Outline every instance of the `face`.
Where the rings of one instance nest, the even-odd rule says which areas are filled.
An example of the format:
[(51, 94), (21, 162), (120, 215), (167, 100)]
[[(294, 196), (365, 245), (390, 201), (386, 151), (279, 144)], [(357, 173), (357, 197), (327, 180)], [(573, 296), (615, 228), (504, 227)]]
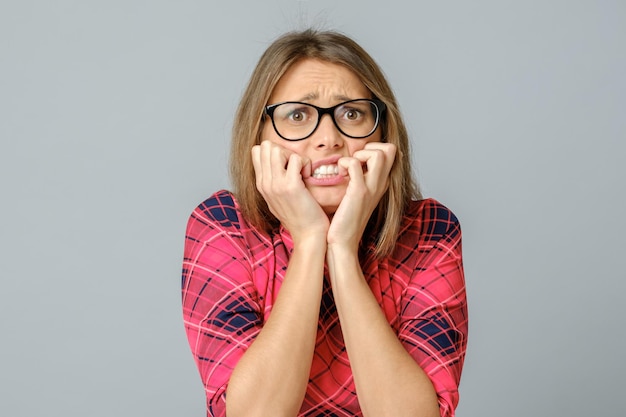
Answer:
[[(323, 115), (314, 133), (306, 139), (298, 141), (289, 141), (281, 138), (273, 128), (272, 122), (268, 119), (264, 124), (261, 136), (263, 140), (269, 140), (311, 161), (311, 173), (318, 172), (310, 176), (306, 175), (302, 178), (310, 192), (329, 216), (335, 212), (345, 193), (349, 178), (334, 174), (338, 158), (351, 156), (357, 151), (363, 149), (367, 142), (381, 142), (381, 130), (380, 125), (372, 135), (362, 139), (356, 139), (345, 136), (337, 128), (329, 115)], [(306, 59), (293, 64), (279, 81), (272, 93), (268, 104), (273, 104), (288, 101), (298, 101), (326, 108), (345, 101), (373, 97), (370, 92), (353, 72), (343, 66), (318, 60)]]

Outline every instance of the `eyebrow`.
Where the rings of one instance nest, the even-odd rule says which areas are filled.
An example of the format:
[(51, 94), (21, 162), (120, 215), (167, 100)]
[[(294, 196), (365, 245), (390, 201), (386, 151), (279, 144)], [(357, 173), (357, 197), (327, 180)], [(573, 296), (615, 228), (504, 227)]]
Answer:
[[(309, 93), (302, 97), (298, 100), (296, 101), (305, 102), (313, 100), (314, 100), (319, 98), (319, 94), (317, 93)], [(331, 98), (340, 102), (352, 100), (353, 98), (344, 95), (338, 94), (340, 95), (335, 95)]]

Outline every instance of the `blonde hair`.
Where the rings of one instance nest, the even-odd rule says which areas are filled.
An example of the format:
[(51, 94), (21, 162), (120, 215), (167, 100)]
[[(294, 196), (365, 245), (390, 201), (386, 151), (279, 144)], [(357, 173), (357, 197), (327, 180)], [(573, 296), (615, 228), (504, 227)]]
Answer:
[(235, 195), (239, 203), (242, 214), (251, 224), (269, 232), (279, 226), (279, 222), (271, 213), (265, 201), (257, 189), (250, 151), (253, 145), (259, 144), (264, 121), (263, 113), (274, 88), (284, 73), (295, 63), (303, 59), (316, 59), (344, 66), (354, 73), (375, 97), (383, 101), (387, 108), (381, 123), (383, 141), (397, 145), (396, 159), (390, 174), (389, 187), (370, 219), (367, 231), (375, 237), (376, 256), (381, 257), (387, 256), (393, 251), (407, 204), (412, 199), (420, 199), (421, 195), (412, 174), (408, 135), (394, 95), (382, 71), (368, 53), (353, 40), (339, 32), (309, 30), (286, 33), (270, 45), (261, 57), (244, 92), (235, 117), (230, 158), (230, 172)]

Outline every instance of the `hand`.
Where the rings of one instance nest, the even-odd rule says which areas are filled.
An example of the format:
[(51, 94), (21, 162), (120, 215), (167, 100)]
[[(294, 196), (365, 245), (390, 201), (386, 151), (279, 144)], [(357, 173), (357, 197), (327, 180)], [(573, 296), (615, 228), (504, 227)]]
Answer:
[(329, 225), (328, 217), (306, 187), (302, 179), (302, 173), (310, 172), (311, 166), (310, 161), (297, 154), (269, 141), (264, 141), (259, 145), (252, 147), (252, 158), (256, 176), (256, 184), (257, 188), (267, 203), (270, 210), (291, 234), (294, 242), (303, 237), (316, 234), (326, 236)]
[(328, 245), (344, 244), (356, 251), (366, 226), (372, 213), (389, 186), (389, 175), (395, 159), (396, 151), (396, 146), (389, 143), (372, 142), (365, 145), (364, 149), (356, 152), (350, 157), (341, 158), (338, 162), (340, 175), (348, 175), (350, 179), (344, 197), (332, 219), (327, 237)]

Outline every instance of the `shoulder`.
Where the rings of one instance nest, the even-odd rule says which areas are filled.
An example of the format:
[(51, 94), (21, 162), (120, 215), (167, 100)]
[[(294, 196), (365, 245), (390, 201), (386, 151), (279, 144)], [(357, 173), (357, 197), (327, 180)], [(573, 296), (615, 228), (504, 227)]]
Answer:
[(267, 246), (266, 242), (269, 238), (266, 232), (258, 229), (245, 220), (241, 212), (236, 198), (230, 191), (220, 190), (212, 195), (194, 209), (189, 218), (186, 232), (187, 238), (199, 241), (214, 241), (217, 237), (225, 238), (229, 241), (237, 241), (238, 245), (249, 246)]
[(413, 235), (418, 234), (421, 241), (438, 240), (445, 236), (449, 239), (453, 239), (461, 236), (461, 229), (459, 220), (451, 210), (435, 199), (429, 198), (428, 199), (416, 200), (410, 202), (406, 211), (401, 234), (408, 233)]
[(249, 229), (240, 213), (236, 199), (229, 191), (221, 190), (212, 195), (194, 209), (188, 219), (186, 233), (188, 239), (193, 237), (193, 240), (203, 241), (212, 240), (216, 235), (225, 236), (240, 237), (248, 232)]
[(236, 200), (232, 193), (226, 190), (220, 190), (198, 205), (191, 215), (191, 218), (195, 218), (201, 221), (204, 220), (221, 226), (227, 228), (233, 227), (237, 229), (241, 229), (241, 217)]

